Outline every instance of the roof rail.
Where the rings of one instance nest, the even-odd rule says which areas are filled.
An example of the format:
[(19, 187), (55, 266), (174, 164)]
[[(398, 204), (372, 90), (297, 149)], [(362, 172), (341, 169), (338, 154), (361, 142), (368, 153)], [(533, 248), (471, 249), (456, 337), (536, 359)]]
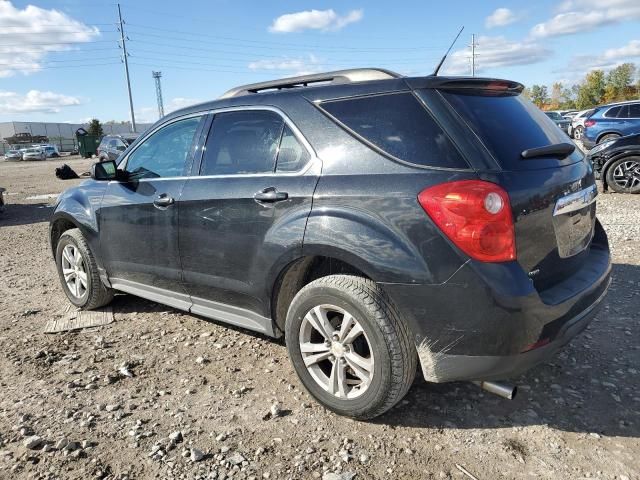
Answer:
[(251, 94), (258, 93), (269, 90), (277, 90), (304, 87), (321, 83), (339, 84), (396, 78), (403, 77), (400, 74), (387, 70), (379, 68), (358, 68), (306, 75), (291, 77), (275, 80), (239, 86), (229, 90), (219, 98), (222, 99), (236, 97)]

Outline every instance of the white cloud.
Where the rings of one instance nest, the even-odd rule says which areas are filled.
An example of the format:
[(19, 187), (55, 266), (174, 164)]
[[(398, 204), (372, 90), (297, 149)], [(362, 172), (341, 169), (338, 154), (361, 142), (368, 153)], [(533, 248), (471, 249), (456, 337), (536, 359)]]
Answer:
[(574, 34), (580, 32), (589, 31), (605, 25), (619, 23), (630, 20), (640, 19), (640, 2), (636, 0), (583, 0), (579, 1), (567, 0), (560, 7), (561, 12), (546, 22), (535, 25), (531, 30), (531, 37), (540, 38)]
[[(182, 97), (176, 97), (164, 103), (164, 111), (165, 115), (182, 108), (202, 102), (202, 100), (198, 99)], [(157, 106), (148, 106), (144, 107), (140, 107), (135, 110), (136, 123), (153, 123), (159, 119)]]
[(0, 111), (4, 114), (37, 113), (58, 113), (64, 107), (80, 105), (81, 101), (78, 98), (48, 91), (31, 90), (25, 95), (9, 91), (0, 91)]
[(300, 75), (319, 72), (321, 69), (321, 62), (315, 55), (311, 54), (306, 57), (295, 57), (297, 58), (286, 57), (271, 59), (260, 60), (248, 63), (248, 68), (252, 70), (266, 70), (291, 72), (296, 75)]
[(90, 27), (54, 9), (48, 10), (28, 4), (24, 9), (15, 8), (10, 1), (0, 0), (0, 30), (2, 34), (2, 46), (0, 46), (0, 77), (6, 77), (11, 76), (18, 72), (25, 74), (36, 72), (41, 68), (41, 62), (49, 52), (65, 50), (69, 50), (74, 43), (80, 43), (88, 41), (99, 35), (99, 31), (94, 27)]
[(519, 18), (513, 11), (507, 8), (498, 8), (490, 15), (485, 19), (485, 25), (487, 28), (491, 28), (508, 25), (518, 20)]
[(269, 29), (269, 31), (277, 33), (284, 33), (297, 32), (305, 30), (320, 30), (324, 31), (333, 30), (338, 30), (351, 23), (357, 22), (361, 20), (363, 16), (363, 9), (353, 10), (342, 16), (338, 15), (333, 9), (323, 10), (315, 10), (311, 10), (293, 13), (283, 15), (275, 19)]
[[(551, 51), (537, 43), (528, 41), (518, 42), (512, 42), (501, 36), (494, 37), (482, 36), (477, 39), (478, 46), (475, 51), (479, 55), (476, 59), (476, 72), (485, 72), (489, 70), (502, 67), (533, 64), (546, 60), (551, 56)], [(446, 74), (470, 74), (470, 52), (468, 48), (454, 52), (448, 59), (443, 68)]]
[(627, 61), (633, 60), (635, 58), (640, 58), (640, 40), (632, 40), (627, 44), (618, 48), (607, 49), (603, 53), (594, 55), (577, 55), (570, 61), (565, 71), (570, 71), (583, 73), (595, 69), (609, 70)]

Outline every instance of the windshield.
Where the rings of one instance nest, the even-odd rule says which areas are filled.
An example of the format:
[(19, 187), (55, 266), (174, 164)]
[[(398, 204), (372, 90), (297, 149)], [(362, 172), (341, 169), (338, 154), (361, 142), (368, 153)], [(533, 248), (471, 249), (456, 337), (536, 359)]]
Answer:
[(560, 120), (564, 119), (562, 117), (559, 113), (555, 112), (545, 112), (546, 115), (550, 118), (554, 120)]

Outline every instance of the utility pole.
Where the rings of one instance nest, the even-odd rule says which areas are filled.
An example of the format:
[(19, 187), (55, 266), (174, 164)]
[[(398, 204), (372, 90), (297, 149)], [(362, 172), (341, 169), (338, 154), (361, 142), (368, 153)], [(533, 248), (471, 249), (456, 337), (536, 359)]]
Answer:
[(118, 9), (119, 21), (119, 28), (121, 35), (121, 46), (123, 50), (123, 58), (125, 67), (125, 71), (127, 84), (130, 109), (130, 113), (131, 125), (132, 132), (136, 132), (137, 128), (136, 127), (134, 111), (131, 89), (130, 79), (128, 65), (128, 57), (126, 47), (126, 37), (124, 31), (124, 23), (122, 19), (120, 3), (117, 4)]
[(163, 102), (161, 86), (161, 81), (162, 71), (152, 71), (152, 75), (155, 80), (156, 93), (159, 118), (163, 118), (164, 114)]
[(475, 52), (475, 48), (478, 46), (475, 41), (475, 34), (472, 34), (472, 41), (470, 45), (471, 51), (471, 76), (475, 78), (475, 74), (476, 68), (475, 59), (477, 55)]

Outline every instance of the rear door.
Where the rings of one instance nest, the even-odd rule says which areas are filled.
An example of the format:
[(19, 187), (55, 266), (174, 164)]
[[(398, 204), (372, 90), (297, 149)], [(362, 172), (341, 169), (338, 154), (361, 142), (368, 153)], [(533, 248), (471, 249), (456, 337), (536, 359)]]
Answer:
[(111, 181), (107, 187), (98, 214), (100, 229), (100, 246), (106, 269), (112, 284), (116, 288), (181, 308), (187, 308), (190, 304), (181, 280), (181, 269), (178, 248), (178, 216), (177, 203), (186, 179), (186, 174), (191, 168), (199, 131), (204, 121), (204, 116), (198, 115), (171, 121), (150, 134), (125, 158), (119, 168), (128, 174), (127, 181)]
[(489, 151), (497, 164), (495, 169), (478, 169), (482, 178), (499, 184), (509, 193), (515, 224), (517, 256), (520, 263), (530, 275), (538, 289), (545, 289), (561, 281), (579, 269), (586, 260), (595, 225), (595, 197), (597, 193), (592, 168), (577, 147), (570, 155), (553, 154), (531, 158), (523, 158), (522, 151), (529, 149), (572, 142), (541, 110), (519, 94), (486, 89), (451, 89), (439, 91), (440, 95), (461, 120), (467, 132), (472, 131), (483, 148)]
[(180, 253), (185, 285), (193, 303), (191, 311), (255, 330), (266, 332), (271, 328), (269, 293), (277, 272), (294, 258), (300, 255), (307, 217), (310, 213), (312, 197), (320, 170), (311, 147), (292, 123), (280, 112), (269, 109), (241, 109), (215, 113), (208, 136), (200, 167), (186, 183), (180, 203)]

